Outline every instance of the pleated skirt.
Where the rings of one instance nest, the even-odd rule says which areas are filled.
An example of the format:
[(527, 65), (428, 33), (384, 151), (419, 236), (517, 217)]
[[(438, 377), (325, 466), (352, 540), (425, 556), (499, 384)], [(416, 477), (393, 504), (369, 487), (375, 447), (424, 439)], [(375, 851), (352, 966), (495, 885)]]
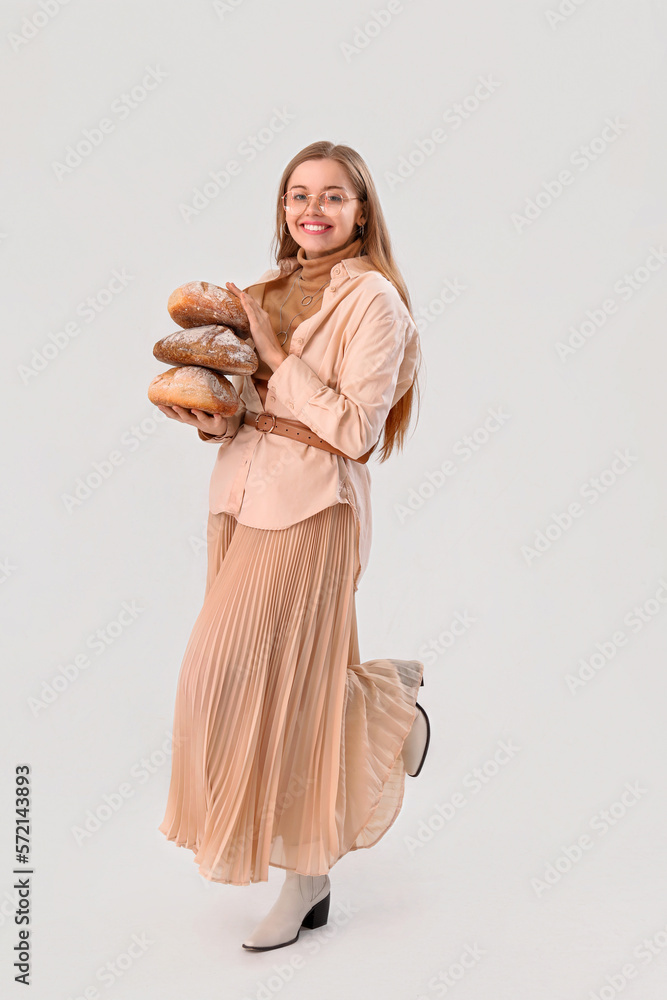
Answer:
[(406, 773), (400, 751), (414, 719), (424, 664), (416, 660), (376, 659), (360, 663), (354, 590), (355, 524), (350, 504), (337, 503), (283, 530), (262, 529), (239, 524), (231, 514), (209, 512), (207, 573), (204, 600), (183, 656), (176, 692), (170, 783), (165, 814), (159, 829), (170, 840), (193, 851), (199, 872), (206, 880), (238, 885), (268, 880), (269, 865), (309, 875), (324, 875), (346, 852), (374, 846), (394, 822), (402, 806)]

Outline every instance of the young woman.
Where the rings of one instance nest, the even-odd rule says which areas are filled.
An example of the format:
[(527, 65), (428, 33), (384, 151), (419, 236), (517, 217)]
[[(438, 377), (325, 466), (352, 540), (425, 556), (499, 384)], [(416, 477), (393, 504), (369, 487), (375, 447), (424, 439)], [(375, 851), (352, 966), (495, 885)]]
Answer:
[(279, 265), (243, 291), (228, 281), (247, 312), (259, 365), (253, 376), (231, 376), (242, 402), (231, 418), (178, 407), (160, 407), (168, 416), (197, 427), (200, 439), (219, 443), (209, 494), (208, 567), (204, 602), (185, 652), (177, 687), (171, 779), (165, 816), (159, 828), (169, 840), (194, 851), (200, 874), (208, 880), (239, 885), (268, 880), (268, 866), (286, 869), (285, 883), (274, 906), (242, 946), (250, 950), (269, 950), (296, 942), (301, 928), (326, 924), (330, 898), (329, 869), (347, 852), (375, 845), (396, 819), (402, 805), (405, 775), (420, 772), (430, 738), (429, 720), (417, 700), (424, 667), (419, 660), (374, 659), (360, 664), (354, 594), (368, 560), (371, 536), (370, 474), (366, 462), (384, 431), (381, 462), (402, 445), (410, 419), (420, 351), (408, 295), (395, 262), (375, 186), (362, 156), (348, 146), (317, 141), (299, 152), (283, 171), (277, 204), (276, 261)]

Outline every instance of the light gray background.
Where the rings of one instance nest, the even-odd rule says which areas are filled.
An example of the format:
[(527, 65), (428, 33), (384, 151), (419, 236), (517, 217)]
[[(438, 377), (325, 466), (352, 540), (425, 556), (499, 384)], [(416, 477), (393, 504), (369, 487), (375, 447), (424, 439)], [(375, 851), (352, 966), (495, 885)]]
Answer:
[[(13, 983), (13, 771), (29, 761), (33, 778), (33, 999), (68, 1000), (93, 987), (110, 1000), (202, 1000), (271, 997), (495, 998), (501, 1000), (664, 999), (667, 979), (667, 870), (665, 855), (665, 660), (667, 564), (664, 374), (665, 261), (650, 255), (667, 247), (664, 109), (667, 25), (666, 5), (644, 0), (404, 1), (377, 31), (386, 3), (146, 2), (72, 0), (45, 18), (38, 2), (7, 2), (2, 9), (2, 207), (0, 217), (3, 294), (4, 516), (1, 540), (3, 636), (0, 982), (4, 996), (27, 995)], [(421, 415), (405, 451), (382, 466), (373, 461), (373, 555), (357, 596), (362, 657), (422, 658), (433, 743), (421, 776), (407, 780), (403, 810), (377, 847), (346, 856), (333, 870), (330, 925), (266, 956), (239, 947), (277, 895), (283, 873), (250, 888), (206, 884), (188, 852), (159, 834), (169, 779), (168, 739), (179, 665), (204, 593), (207, 488), (216, 452), (187, 427), (163, 419), (147, 399), (147, 384), (161, 369), (151, 345), (174, 327), (165, 311), (168, 293), (187, 280), (251, 283), (268, 267), (276, 190), (284, 165), (305, 144), (325, 138), (354, 145), (370, 165), (420, 324), (426, 365)], [(242, 171), (189, 223), (178, 209), (232, 158)], [(60, 179), (53, 165), (105, 116), (115, 129)], [(68, 512), (63, 497), (115, 450), (123, 460), (89, 497)], [(167, 75), (123, 121), (111, 108), (151, 67)], [(79, 845), (73, 831), (125, 782), (132, 795)], [(133, 279), (91, 322), (76, 311), (123, 269)], [(574, 693), (565, 680), (621, 630), (627, 639)], [(556, 348), (611, 298), (617, 309), (563, 361)], [(91, 633), (112, 627), (125, 601), (143, 609), (100, 655), (86, 645)], [(134, 934), (152, 943), (111, 986), (97, 978), (98, 970), (126, 952)], [(36, 715), (29, 705), (86, 650), (91, 663)], [(293, 117), (252, 160), (240, 152), (247, 137), (268, 128), (276, 108)], [(20, 373), (73, 320), (80, 330), (31, 377)], [(483, 76), (496, 88), (457, 127), (447, 110), (471, 97)], [(512, 221), (542, 191), (543, 207), (521, 232)], [(552, 542), (530, 562), (523, 553), (549, 525)], [(552, 519), (577, 501), (582, 514), (560, 532)], [(447, 137), (419, 162), (418, 146), (440, 127)], [(508, 414), (500, 430), (483, 432), (490, 407)], [(573, 181), (550, 199), (545, 190), (567, 168)], [(482, 445), (466, 460), (456, 444), (475, 433)], [(617, 282), (635, 271), (638, 289), (625, 300)], [(457, 470), (436, 488), (428, 485), (449, 458)], [(448, 629), (458, 615), (475, 621), (453, 641)], [(589, 846), (574, 863), (563, 853), (586, 835)], [(456, 965), (465, 949), (480, 949), (472, 968)], [(414, 164), (411, 175), (392, 183), (402, 157)], [(500, 740), (520, 749), (492, 764)], [(449, 304), (440, 298), (448, 284), (466, 288)], [(640, 605), (647, 619), (634, 629), (626, 615)], [(628, 455), (624, 470), (610, 471), (617, 449)], [(478, 793), (466, 776), (487, 767)], [(143, 781), (140, 761), (153, 755), (153, 773)], [(590, 144), (592, 158), (584, 170), (577, 150)], [(583, 487), (602, 474), (605, 493)], [(551, 864), (557, 879), (538, 890)], [(594, 818), (611, 808), (613, 827)], [(144, 420), (144, 441), (130, 444)]]

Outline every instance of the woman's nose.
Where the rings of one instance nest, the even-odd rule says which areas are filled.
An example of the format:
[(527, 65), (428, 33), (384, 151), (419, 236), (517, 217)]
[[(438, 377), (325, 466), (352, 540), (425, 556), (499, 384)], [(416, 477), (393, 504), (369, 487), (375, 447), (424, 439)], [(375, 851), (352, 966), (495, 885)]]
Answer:
[(319, 203), (319, 195), (311, 194), (307, 196), (307, 204), (304, 209), (305, 213), (309, 211), (311, 207), (311, 199), (314, 199), (314, 212), (317, 214), (322, 214)]

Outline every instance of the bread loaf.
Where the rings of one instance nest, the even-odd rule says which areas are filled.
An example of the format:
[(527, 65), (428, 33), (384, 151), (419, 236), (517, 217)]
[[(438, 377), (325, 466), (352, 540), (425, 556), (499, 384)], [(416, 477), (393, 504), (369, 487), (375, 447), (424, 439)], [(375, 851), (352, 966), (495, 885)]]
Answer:
[(195, 366), (171, 367), (155, 377), (149, 385), (148, 397), (154, 404), (177, 405), (187, 408), (198, 408), (210, 413), (219, 413), (230, 417), (239, 407), (240, 399), (233, 385), (224, 375), (207, 368)]
[(202, 366), (227, 374), (251, 374), (258, 368), (258, 358), (251, 345), (243, 342), (229, 327), (218, 325), (209, 325), (176, 331), (164, 337), (154, 345), (153, 354), (157, 360), (173, 365), (191, 365)]
[(168, 302), (168, 310), (171, 317), (178, 325), (184, 328), (198, 327), (213, 324), (231, 327), (241, 335), (246, 336), (250, 333), (250, 326), (247, 315), (236, 295), (208, 282), (194, 281), (178, 287), (170, 296)]

